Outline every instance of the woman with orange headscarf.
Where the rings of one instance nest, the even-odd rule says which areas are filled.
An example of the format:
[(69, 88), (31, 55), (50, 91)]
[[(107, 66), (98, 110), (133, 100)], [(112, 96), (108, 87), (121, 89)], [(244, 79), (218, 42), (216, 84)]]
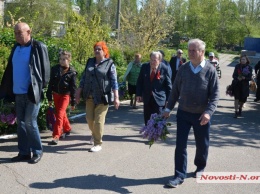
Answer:
[(76, 98), (77, 104), (80, 100), (81, 93), (86, 103), (86, 119), (92, 134), (90, 143), (95, 145), (89, 150), (92, 152), (97, 152), (101, 150), (102, 139), (105, 121), (106, 116), (111, 99), (114, 100), (114, 105), (117, 110), (120, 104), (118, 94), (118, 86), (116, 68), (113, 60), (109, 58), (109, 51), (107, 46), (105, 42), (101, 41), (102, 42), (97, 42), (94, 46), (94, 58), (89, 58), (87, 62), (86, 66), (81, 78), (79, 87), (77, 91)]

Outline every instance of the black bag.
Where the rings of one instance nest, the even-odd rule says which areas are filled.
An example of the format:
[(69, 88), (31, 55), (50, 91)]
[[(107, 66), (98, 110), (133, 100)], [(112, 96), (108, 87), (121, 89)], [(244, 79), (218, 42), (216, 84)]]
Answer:
[(102, 95), (101, 99), (102, 99), (104, 105), (108, 105), (109, 103), (108, 99), (108, 95)]
[(110, 104), (114, 102), (114, 94), (115, 93), (111, 92), (107, 94), (103, 94), (101, 98), (103, 102), (104, 105)]
[(234, 87), (237, 85), (238, 81), (236, 80), (232, 80), (232, 83), (226, 87), (226, 95), (230, 95), (228, 96), (233, 97), (234, 95)]
[(230, 95), (228, 96), (232, 97), (234, 96), (233, 92), (233, 88), (232, 84), (231, 84), (227, 86), (226, 89), (226, 95)]
[(103, 94), (101, 97), (101, 99), (104, 105), (112, 104), (114, 101), (114, 94), (111, 90), (109, 93), (105, 93), (104, 90), (104, 88), (101, 88), (100, 83), (99, 85), (98, 79), (94, 68), (94, 72), (98, 85), (100, 90)]

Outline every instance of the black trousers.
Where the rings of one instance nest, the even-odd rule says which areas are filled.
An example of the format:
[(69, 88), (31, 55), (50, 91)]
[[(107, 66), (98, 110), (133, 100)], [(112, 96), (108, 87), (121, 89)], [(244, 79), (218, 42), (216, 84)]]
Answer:
[(147, 124), (147, 123), (150, 118), (151, 114), (157, 113), (158, 114), (162, 114), (163, 110), (165, 106), (159, 106), (156, 102), (153, 96), (151, 95), (149, 102), (146, 104), (144, 104), (144, 121), (146, 126)]

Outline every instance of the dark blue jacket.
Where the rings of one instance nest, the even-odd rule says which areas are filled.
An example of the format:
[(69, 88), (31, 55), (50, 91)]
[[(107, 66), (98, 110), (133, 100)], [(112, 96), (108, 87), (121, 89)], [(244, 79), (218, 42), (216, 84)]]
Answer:
[(150, 78), (150, 74), (151, 70), (150, 67), (150, 63), (146, 63), (142, 65), (140, 73), (138, 78), (136, 88), (137, 86), (136, 95), (137, 96), (142, 96), (143, 100), (143, 103), (146, 104), (148, 103), (151, 96), (152, 95), (153, 95), (156, 102), (159, 106), (164, 106), (168, 98), (171, 91), (172, 85), (169, 73), (168, 68), (164, 63), (160, 63), (157, 69), (157, 72), (160, 71), (160, 77), (156, 76), (155, 77), (151, 83)]

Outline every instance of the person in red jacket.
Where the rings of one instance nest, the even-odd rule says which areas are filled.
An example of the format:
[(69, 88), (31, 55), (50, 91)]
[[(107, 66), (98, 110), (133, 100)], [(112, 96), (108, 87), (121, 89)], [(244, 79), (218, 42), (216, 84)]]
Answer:
[(66, 110), (70, 102), (71, 105), (71, 111), (75, 109), (76, 100), (75, 98), (77, 85), (76, 87), (76, 79), (77, 73), (74, 68), (70, 65), (71, 59), (71, 53), (67, 51), (62, 51), (60, 54), (59, 64), (51, 68), (51, 76), (47, 92), (46, 94), (49, 102), (49, 106), (52, 106), (54, 100), (56, 121), (54, 125), (53, 132), (52, 137), (53, 135), (53, 140), (49, 144), (53, 145), (57, 145), (60, 138), (62, 134), (69, 135), (71, 130), (71, 126), (66, 113)]

